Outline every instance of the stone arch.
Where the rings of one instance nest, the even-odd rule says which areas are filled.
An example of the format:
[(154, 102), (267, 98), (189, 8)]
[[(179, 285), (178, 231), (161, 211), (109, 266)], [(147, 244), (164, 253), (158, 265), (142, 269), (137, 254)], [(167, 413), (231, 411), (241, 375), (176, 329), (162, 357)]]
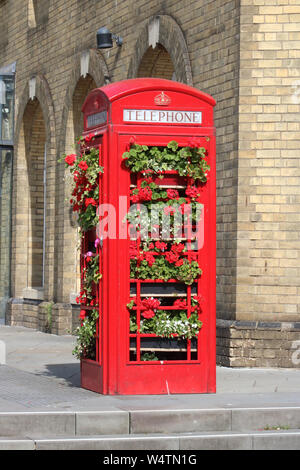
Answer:
[(162, 48), (168, 52), (174, 67), (175, 75), (177, 81), (193, 86), (193, 84), (191, 68), (187, 46), (183, 33), (181, 29), (174, 19), (167, 15), (157, 15), (144, 22), (141, 27), (140, 32), (137, 38), (135, 48), (135, 53), (131, 60), (128, 71), (128, 78), (134, 78), (138, 76), (140, 66), (146, 53), (151, 55), (150, 49), (152, 48), (155, 52), (159, 52), (159, 48)]
[(67, 79), (68, 86), (66, 90), (62, 114), (58, 147), (59, 153), (61, 154), (65, 152), (66, 140), (66, 132), (68, 120), (68, 116), (73, 103), (73, 95), (79, 81), (82, 77), (84, 79), (87, 75), (94, 80), (96, 87), (104, 86), (109, 79), (109, 72), (105, 61), (101, 53), (95, 49), (91, 49), (82, 53), (78, 54), (74, 57), (72, 69), (68, 81)]
[[(72, 71), (66, 92), (62, 115), (60, 139), (59, 149), (60, 155), (72, 153), (76, 153), (75, 142), (82, 132), (83, 128), (83, 117), (81, 109), (86, 97), (91, 90), (104, 85), (108, 79), (108, 70), (101, 54), (93, 49), (80, 54), (75, 57)], [(57, 198), (57, 203), (61, 243), (57, 248), (57, 277), (60, 281), (56, 286), (57, 298), (58, 302), (70, 302), (70, 296), (76, 298), (74, 294), (78, 293), (80, 281), (79, 272), (79, 263), (77, 247), (79, 243), (79, 239), (76, 221), (70, 207), (66, 201), (70, 199), (70, 189), (71, 183), (69, 174), (62, 164), (58, 171), (58, 181), (62, 182), (58, 185)], [(74, 252), (77, 252), (77, 256), (74, 256)]]
[[(54, 109), (51, 94), (47, 81), (43, 76), (37, 75), (30, 80), (30, 84), (26, 85), (21, 96), (17, 101), (15, 133), (15, 153), (13, 175), (13, 187), (12, 210), (13, 217), (12, 230), (12, 293), (14, 297), (23, 297), (25, 288), (39, 288), (39, 292), (32, 292), (33, 298), (46, 299), (53, 297), (53, 284), (54, 254), (53, 246), (54, 226), (54, 209), (51, 200), (54, 190), (53, 185), (55, 170), (55, 151), (56, 147)], [(46, 180), (44, 185), (44, 167), (46, 171)], [(30, 292), (27, 296), (31, 296)]]
[(137, 77), (153, 77), (169, 79), (169, 80), (176, 79), (176, 76), (173, 63), (170, 55), (166, 49), (162, 45), (158, 43), (155, 47), (149, 46), (142, 58), (137, 73)]

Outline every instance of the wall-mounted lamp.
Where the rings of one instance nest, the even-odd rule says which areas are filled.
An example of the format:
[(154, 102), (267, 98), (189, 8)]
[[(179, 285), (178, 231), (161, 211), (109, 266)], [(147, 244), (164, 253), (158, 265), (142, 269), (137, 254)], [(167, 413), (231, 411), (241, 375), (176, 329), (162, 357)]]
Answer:
[(115, 40), (118, 47), (122, 46), (123, 42), (123, 40), (121, 37), (111, 33), (106, 27), (101, 27), (97, 32), (97, 48), (100, 49), (112, 48), (113, 46), (113, 40)]

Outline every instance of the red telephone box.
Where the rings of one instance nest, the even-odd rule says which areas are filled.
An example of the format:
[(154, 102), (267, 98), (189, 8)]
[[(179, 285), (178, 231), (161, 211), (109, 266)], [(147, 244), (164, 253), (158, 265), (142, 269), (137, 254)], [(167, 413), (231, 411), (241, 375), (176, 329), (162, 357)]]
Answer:
[[(81, 359), (81, 386), (103, 394), (146, 394), (215, 393), (216, 380), (215, 325), (215, 261), (216, 204), (215, 187), (215, 129), (213, 125), (213, 107), (216, 103), (212, 97), (196, 89), (180, 83), (161, 79), (143, 78), (122, 81), (108, 85), (90, 92), (82, 108), (84, 115), (84, 135), (90, 146), (99, 148), (100, 164), (104, 169), (99, 181), (99, 197), (100, 219), (104, 220), (109, 211), (114, 226), (97, 234), (90, 230), (85, 233), (82, 248), (82, 258), (98, 236), (97, 250), (102, 277), (97, 287), (96, 300), (99, 310), (97, 327), (95, 360)], [(174, 233), (174, 226), (163, 238), (161, 234), (166, 224), (153, 224), (151, 234), (146, 223), (147, 238), (141, 236), (141, 231), (127, 215), (134, 204), (137, 208), (137, 216), (141, 218), (141, 206), (149, 214), (151, 209), (159, 208), (163, 217), (169, 215), (173, 224), (178, 210), (186, 221), (185, 230)], [(200, 206), (201, 212), (197, 238), (193, 229), (198, 221), (195, 208)]]

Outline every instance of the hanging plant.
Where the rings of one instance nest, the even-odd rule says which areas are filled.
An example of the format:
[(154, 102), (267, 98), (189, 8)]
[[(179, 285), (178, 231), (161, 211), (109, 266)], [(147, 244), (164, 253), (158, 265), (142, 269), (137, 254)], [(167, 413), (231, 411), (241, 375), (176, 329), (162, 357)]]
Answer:
[(95, 359), (96, 343), (96, 326), (98, 318), (98, 310), (94, 309), (89, 313), (88, 317), (83, 318), (80, 327), (79, 325), (75, 331), (76, 339), (76, 344), (74, 349), (72, 352), (74, 356), (78, 359), (86, 358), (94, 360)]
[[(176, 299), (173, 304), (174, 310), (168, 310), (158, 309), (161, 303), (160, 299), (151, 297), (143, 299), (140, 306), (141, 314), (139, 333), (151, 333), (161, 337), (175, 337), (183, 339), (191, 339), (197, 336), (202, 326), (202, 322), (198, 318), (201, 298), (198, 296), (191, 297), (191, 313), (189, 317), (187, 315), (187, 299)], [(136, 297), (127, 304), (127, 307), (130, 312), (130, 332), (135, 333), (139, 330), (136, 321)]]
[[(132, 205), (136, 204), (137, 210), (129, 212), (127, 219), (130, 225), (139, 235), (139, 241), (132, 241), (130, 245), (130, 275), (131, 279), (150, 280), (175, 280), (190, 285), (203, 273), (198, 262), (197, 253), (187, 250), (186, 245), (176, 240), (174, 222), (177, 214), (189, 216), (189, 224), (194, 225), (198, 220), (202, 209), (201, 198), (201, 187), (196, 186), (195, 181), (205, 184), (208, 176), (209, 166), (205, 159), (207, 155), (206, 149), (195, 144), (190, 147), (180, 147), (176, 141), (172, 141), (165, 147), (150, 147), (133, 143), (122, 156), (125, 161), (125, 165), (134, 173), (142, 173), (145, 177), (139, 182), (139, 186), (131, 190), (130, 199)], [(127, 306), (130, 312), (130, 333), (150, 333), (160, 337), (190, 339), (197, 337), (202, 326), (202, 322), (198, 318), (200, 307), (200, 300), (199, 296), (192, 296), (188, 314), (187, 299), (176, 299), (174, 303), (174, 310), (159, 308), (161, 302), (156, 298), (147, 298), (142, 300), (140, 305), (136, 307), (136, 299), (132, 299)], [(171, 241), (153, 240), (153, 224), (151, 218), (154, 209), (159, 215), (159, 221), (164, 228), (164, 215), (169, 217), (170, 223), (173, 227), (170, 232)], [(187, 178), (188, 186), (184, 191), (160, 186), (153, 180), (158, 177), (163, 180), (167, 171), (177, 172), (179, 176)], [(137, 307), (140, 309), (140, 320), (138, 328), (136, 314)], [(145, 353), (141, 360), (158, 360), (151, 355), (145, 357)], [(158, 226), (157, 235), (161, 234)]]
[(150, 170), (156, 173), (160, 173), (166, 171), (177, 171), (180, 176), (190, 177), (205, 183), (207, 179), (208, 172), (210, 168), (206, 160), (207, 153), (205, 147), (199, 147), (194, 143), (189, 147), (180, 147), (176, 141), (171, 141), (165, 146), (153, 146), (149, 147), (145, 145), (132, 144), (130, 149), (123, 153), (122, 157), (125, 161), (125, 165), (133, 172), (142, 172)]
[(133, 247), (135, 242), (132, 242), (130, 265), (130, 275), (132, 279), (148, 279), (168, 281), (172, 279), (183, 282), (188, 285), (192, 284), (196, 278), (202, 274), (197, 258), (197, 253), (193, 252), (188, 253), (183, 243), (166, 243), (158, 241), (157, 242), (148, 244), (146, 243), (142, 244), (140, 248), (136, 247), (135, 252)]
[(99, 164), (99, 148), (89, 147), (85, 144), (85, 140), (81, 137), (81, 150), (80, 157), (73, 153), (64, 157), (64, 162), (73, 177), (73, 184), (72, 195), (70, 202), (73, 211), (78, 213), (78, 222), (81, 232), (85, 232), (94, 228), (95, 228), (99, 220), (97, 213), (97, 209), (99, 202), (99, 187), (98, 180), (99, 174), (103, 173), (103, 168)]
[[(90, 135), (79, 139), (80, 149), (80, 155), (72, 154), (63, 156), (63, 159), (73, 178), (73, 182), (72, 195), (70, 201), (71, 206), (74, 212), (78, 213), (78, 222), (81, 238), (85, 237), (85, 232), (95, 229), (99, 220), (97, 213), (97, 209), (99, 204), (99, 175), (103, 173), (103, 168), (99, 164), (99, 148), (89, 146), (94, 137)], [(82, 273), (82, 279), (80, 295), (76, 299), (77, 303), (85, 307), (90, 307), (90, 310), (82, 308), (80, 313), (81, 325), (75, 330), (76, 340), (76, 345), (72, 353), (79, 359), (84, 358), (95, 359), (96, 343), (96, 325), (99, 314), (96, 308), (95, 290), (98, 283), (102, 276), (99, 270), (99, 255), (96, 254), (97, 240), (95, 241), (95, 251), (90, 251), (85, 254), (85, 267)]]

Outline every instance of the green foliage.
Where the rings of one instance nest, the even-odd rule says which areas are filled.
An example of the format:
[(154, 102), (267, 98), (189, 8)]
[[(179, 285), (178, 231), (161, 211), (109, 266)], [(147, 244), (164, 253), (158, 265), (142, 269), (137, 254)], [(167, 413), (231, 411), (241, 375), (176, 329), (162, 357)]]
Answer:
[[(192, 313), (188, 319), (187, 312), (182, 310), (178, 311), (169, 311), (159, 310), (151, 319), (142, 319), (140, 323), (140, 333), (152, 333), (160, 337), (171, 337), (175, 336), (184, 339), (190, 339), (197, 336), (202, 326), (202, 322), (198, 318), (198, 313)], [(138, 330), (135, 319), (131, 313), (130, 332), (135, 334)]]
[(157, 356), (156, 357), (155, 353), (151, 352), (146, 352), (141, 355), (141, 361), (155, 361), (159, 360)]
[(210, 168), (205, 158), (207, 150), (203, 147), (179, 147), (177, 141), (170, 141), (167, 146), (154, 146), (150, 147), (135, 144), (126, 152), (121, 156), (125, 161), (126, 166), (133, 172), (142, 172), (148, 170), (153, 170), (156, 174), (165, 171), (178, 171), (179, 176), (188, 176), (205, 183), (207, 180), (207, 173)]
[[(95, 227), (98, 223), (99, 219), (96, 213), (97, 207), (99, 200), (99, 188), (98, 179), (100, 174), (103, 173), (103, 167), (99, 165), (99, 148), (87, 148), (84, 144), (84, 140), (82, 140), (81, 152), (80, 156), (73, 154), (67, 156), (63, 155), (60, 161), (65, 161), (65, 165), (69, 170), (73, 177), (72, 198), (70, 201), (74, 212), (78, 212), (78, 222), (81, 232), (87, 231)], [(94, 202), (91, 204), (87, 203), (90, 199)]]
[(188, 285), (191, 285), (198, 276), (201, 275), (202, 271), (196, 261), (192, 261), (190, 262), (186, 259), (183, 260), (183, 264), (180, 266), (176, 266), (175, 264), (168, 262), (164, 256), (156, 256), (154, 265), (150, 266), (146, 260), (143, 260), (138, 264), (136, 260), (130, 260), (131, 278), (136, 279), (158, 279), (166, 281), (173, 279), (183, 282)]
[(95, 359), (96, 343), (96, 325), (98, 318), (98, 311), (95, 309), (90, 312), (88, 316), (82, 321), (82, 325), (78, 327), (75, 332), (76, 338), (76, 345), (72, 353), (79, 359), (84, 358)]

